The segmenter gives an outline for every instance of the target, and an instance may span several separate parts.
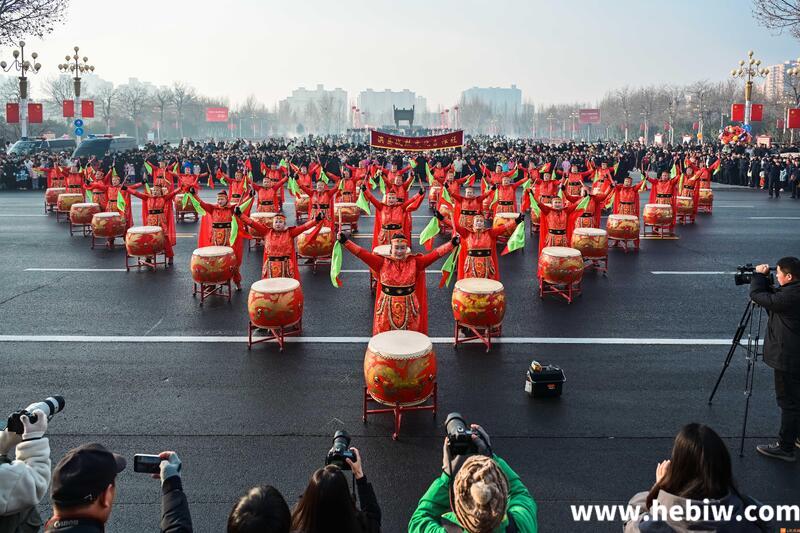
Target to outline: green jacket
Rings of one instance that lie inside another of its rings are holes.
[[[455,515],[450,508],[449,493],[450,477],[443,472],[431,485],[421,499],[409,522],[408,533],[447,533],[441,522],[445,521],[460,526]],[[493,459],[508,478],[509,486],[508,514],[512,516],[519,533],[537,533],[537,505],[519,477],[504,460],[494,454]],[[494,533],[501,533],[505,532],[508,521],[507,515]]]

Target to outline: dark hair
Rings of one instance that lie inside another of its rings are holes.
[[[800,260],[796,257],[784,257],[778,260],[777,265],[781,269],[784,274],[791,274],[795,280],[800,279]]]
[[[227,523],[227,533],[289,533],[291,525],[291,514],[287,503],[279,491],[270,485],[262,485],[251,489],[236,503],[230,513]]]
[[[359,533],[365,530],[359,518],[355,504],[350,494],[347,480],[340,468],[334,465],[328,465],[314,472],[304,493],[300,500],[293,509],[292,522],[292,530],[301,533]]]
[[[721,499],[731,491],[736,492],[729,452],[725,444],[716,432],[707,426],[695,422],[684,426],[676,436],[673,446],[670,465],[662,479],[653,486],[647,496],[646,506],[649,510],[660,489],[679,497],[698,500],[706,498],[713,499]]]

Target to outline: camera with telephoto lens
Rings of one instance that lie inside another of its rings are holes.
[[[341,470],[352,470],[346,459],[353,461],[357,460],[355,453],[350,450],[350,446],[351,438],[347,432],[341,430],[335,432],[333,439],[333,444],[327,455],[325,464],[338,466]]]
[[[755,273],[755,266],[751,263],[742,266],[738,266],[734,275],[734,281],[736,285],[750,284],[754,273]],[[773,272],[774,268],[770,266],[769,280],[771,284],[774,284]]]
[[[62,410],[65,405],[65,399],[61,396],[53,396],[45,399],[44,401],[31,404],[25,408],[11,414],[8,418],[6,429],[19,435],[24,434],[24,427],[21,420],[21,416],[28,416],[31,423],[36,423],[39,417],[33,413],[37,410],[42,410],[49,421],[54,415]]]
[[[447,417],[445,422],[448,444],[449,453],[453,456],[458,455],[472,455],[478,453],[478,449],[476,444],[472,438],[473,435],[480,435],[477,431],[472,430],[466,423],[460,414],[456,412],[451,412]]]

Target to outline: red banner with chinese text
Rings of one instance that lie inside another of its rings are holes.
[[[463,131],[461,130],[440,135],[419,137],[412,137],[398,136],[371,130],[370,133],[370,145],[375,148],[412,151],[423,151],[455,148],[463,146]]]

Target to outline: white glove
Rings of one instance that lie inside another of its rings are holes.
[[[36,415],[37,419],[35,423],[31,422],[28,416],[22,415],[20,418],[24,428],[24,432],[22,436],[23,441],[42,438],[48,427],[48,422],[45,413],[41,410],[35,410],[33,414]]]
[[[6,455],[19,444],[22,440],[22,436],[10,431],[6,429],[0,432],[0,455]]]
[[[159,454],[162,460],[160,463],[160,478],[162,483],[172,476],[180,476],[181,465],[182,465],[181,461],[177,454],[173,451],[168,451]]]

